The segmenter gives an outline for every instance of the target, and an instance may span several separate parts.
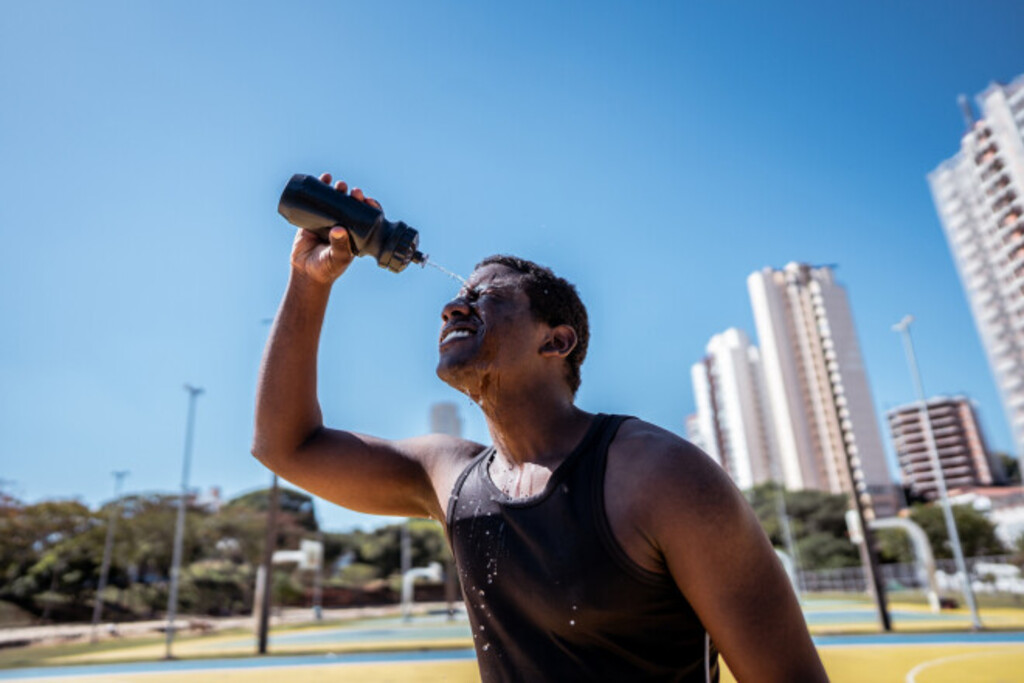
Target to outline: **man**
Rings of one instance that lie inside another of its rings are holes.
[[[481,406],[494,444],[491,448],[459,438],[435,434],[396,442],[324,427],[316,392],[316,353],[331,286],[353,260],[345,229],[334,228],[328,245],[300,229],[293,246],[291,276],[268,343],[259,381],[253,454],[275,472],[327,500],[366,513],[433,518],[444,524],[456,558],[484,681],[702,681],[718,679],[717,648],[739,681],[820,681],[826,678],[789,582],[748,504],[721,469],[698,449],[672,434],[637,419],[589,414],[573,404],[589,336],[586,311],[572,286],[543,267],[512,257],[493,257],[482,262],[442,313],[437,375]],[[354,198],[380,206],[355,188]]]

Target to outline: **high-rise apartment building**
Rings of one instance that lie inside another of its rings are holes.
[[[958,153],[938,166],[928,177],[934,202],[950,247],[1014,437],[1017,453],[1024,456],[1024,207],[1024,76],[1020,76],[1009,85],[993,84],[976,98],[982,115],[976,119],[965,98],[961,98],[967,125]]]
[[[713,336],[707,345],[705,357],[690,368],[697,411],[688,424],[688,432],[692,441],[701,447],[725,469],[739,488],[745,489],[772,479],[772,467],[774,442],[768,417],[760,355],[742,330],[731,328],[723,333]]]
[[[888,473],[877,419],[846,293],[834,280],[832,269],[791,262],[782,269],[766,268],[747,277],[764,371],[766,388],[782,473],[787,488],[824,490],[836,493],[859,491],[861,502],[878,517],[893,515],[898,508],[896,489]]]
[[[439,402],[431,405],[430,412],[430,431],[434,433],[460,437],[462,436],[462,421],[459,415],[458,408],[455,403],[447,402]]]
[[[700,425],[700,417],[698,413],[692,413],[685,418],[685,425],[684,423],[686,437],[689,441],[705,452],[710,454],[710,446],[706,441]]]
[[[941,469],[948,488],[992,485],[1002,480],[1001,465],[991,459],[972,404],[963,396],[950,397],[937,397],[927,401],[926,405]],[[914,403],[888,410],[887,415],[891,435],[899,461],[903,482],[913,493],[931,500],[937,498],[937,486],[919,403]]]

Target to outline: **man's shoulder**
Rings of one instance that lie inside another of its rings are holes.
[[[439,458],[459,460],[471,459],[483,451],[486,446],[464,438],[438,433],[430,433],[402,440],[397,442],[402,449],[413,450],[421,452],[433,458]]]
[[[737,493],[729,477],[713,459],[692,443],[665,429],[639,419],[629,419],[622,424],[609,448],[609,474],[617,479],[629,493],[649,509],[671,507],[679,511],[689,509],[706,513],[709,507],[716,507]]]
[[[670,431],[637,418],[630,418],[623,422],[610,446],[610,454],[620,458],[628,458],[631,462],[633,470],[640,474],[650,474],[672,472],[688,472],[692,470],[703,470],[710,466],[717,467],[713,460],[695,445]]]

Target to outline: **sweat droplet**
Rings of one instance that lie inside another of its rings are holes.
[[[487,651],[489,648],[489,644],[484,644],[482,649],[484,650],[482,651]]]
[[[575,626],[575,620],[570,620],[570,622],[569,622],[571,626]]]
[[[485,626],[480,624],[479,629],[481,631],[485,630]]]
[[[485,591],[481,589],[478,592],[480,596],[484,596],[485,595]]]

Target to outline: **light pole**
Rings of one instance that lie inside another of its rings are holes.
[[[184,452],[182,478],[182,488],[178,507],[173,552],[170,587],[167,610],[166,643],[165,659],[172,659],[172,645],[175,633],[174,620],[176,615],[179,578],[182,555],[185,520],[186,500],[188,492],[188,482],[192,445],[196,398],[205,391],[201,388],[185,384],[184,388],[189,394],[189,402]]]
[[[273,563],[273,556],[277,542],[277,520],[280,497],[280,489],[276,472],[272,478],[272,484],[268,497],[267,524],[262,568],[263,576],[262,584],[257,580],[257,592],[259,596],[259,604],[257,630],[257,652],[262,655],[267,653],[270,610],[272,597]]]
[[[261,567],[258,571],[254,601],[254,610],[256,618],[257,646],[257,653],[262,655],[268,652],[268,634],[272,597],[273,557],[277,542],[277,521],[280,498],[280,491],[277,474],[272,472],[272,482],[268,495],[267,520],[264,550]],[[261,325],[272,325],[275,318],[262,318]],[[258,579],[262,574],[262,582]]]
[[[97,627],[102,615],[102,594],[106,587],[111,562],[115,527],[121,511],[119,496],[123,479],[130,473],[126,470],[112,472],[115,479],[115,502],[110,511],[99,580],[97,588],[92,619],[90,642],[97,643]]]
[[[943,510],[945,522],[958,572],[962,578],[964,594],[970,610],[973,628],[978,631],[982,627],[959,537],[948,496],[944,475],[942,470],[922,382],[917,363],[909,328],[914,316],[906,315],[900,322],[894,325],[892,329],[901,334],[904,348],[918,400],[922,426],[937,488],[940,504]]]

